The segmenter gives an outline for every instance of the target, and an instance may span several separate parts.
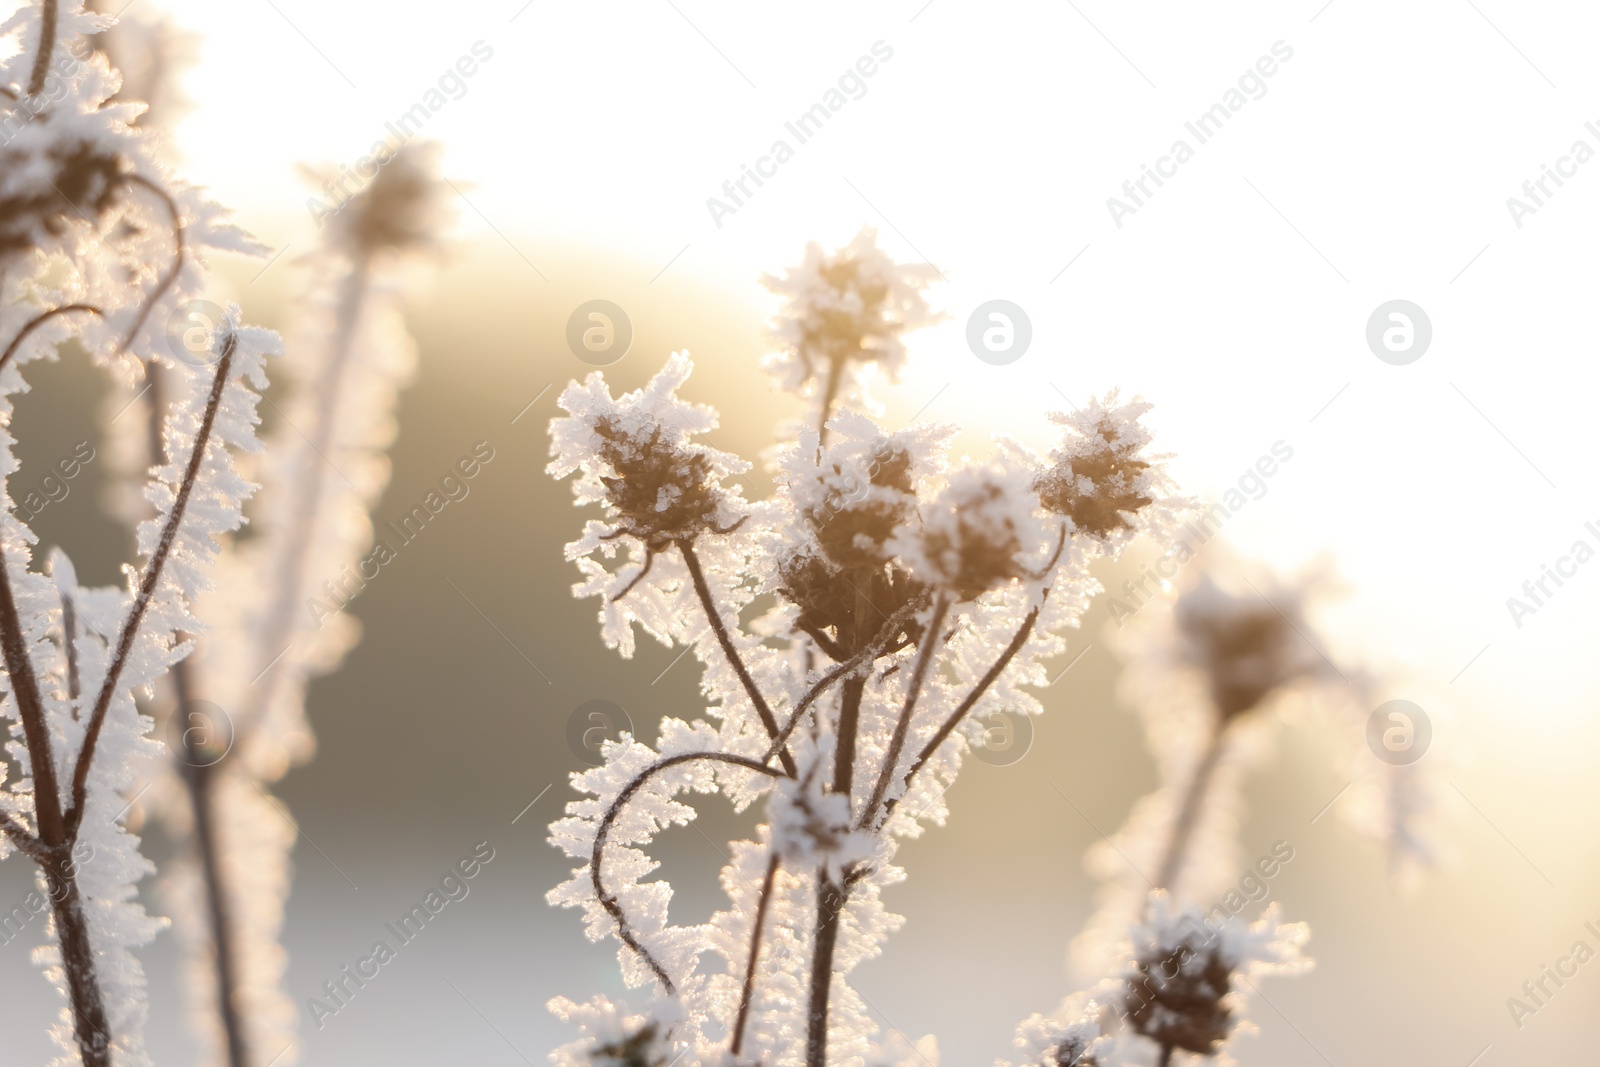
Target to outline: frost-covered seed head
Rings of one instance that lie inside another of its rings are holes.
[[[875,231],[865,227],[846,247],[827,254],[815,242],[807,246],[804,262],[781,277],[767,276],[762,281],[770,291],[788,298],[773,332],[785,349],[768,362],[786,388],[800,393],[830,375],[841,375],[848,364],[877,364],[892,380],[906,359],[902,335],[936,320],[922,293],[937,272],[929,266],[897,264],[876,245]]]
[[[1131,1028],[1161,1045],[1204,1055],[1212,1055],[1227,1037],[1233,1023],[1231,1007],[1224,1002],[1230,990],[1232,969],[1215,942],[1207,943],[1192,934],[1181,937],[1176,944],[1154,943],[1136,958],[1125,1005]]]
[[[577,470],[583,475],[575,486],[578,502],[603,501],[615,525],[608,537],[633,536],[654,550],[708,531],[727,533],[744,518],[743,500],[722,485],[722,476],[748,469],[748,465],[733,456],[696,443],[692,436],[717,425],[714,411],[680,401],[674,393],[693,369],[685,353],[675,354],[646,387],[613,400],[600,373],[567,387],[558,402],[571,416],[552,420],[552,461],[546,469],[558,478]]]
[[[403,145],[377,172],[369,185],[344,205],[331,224],[337,228],[333,239],[354,256],[386,251],[403,252],[433,246],[437,234],[444,228],[447,209],[446,185],[437,174],[438,145],[430,143]]]
[[[0,149],[0,261],[63,236],[72,222],[86,217],[95,224],[111,209],[121,188],[127,164],[122,157],[87,137],[41,138],[33,135],[22,144]],[[42,133],[51,116],[44,115],[34,121]]]
[[[1155,502],[1160,472],[1143,453],[1152,436],[1137,420],[1151,405],[1139,402],[1118,406],[1115,391],[1102,402],[1096,400],[1073,414],[1055,413],[1050,417],[1067,430],[1063,444],[1051,453],[1052,465],[1038,475],[1034,485],[1046,510],[1071,518],[1075,530],[1105,541],[1119,531],[1134,529],[1136,517]]]
[[[1198,909],[1173,910],[1167,894],[1158,891],[1150,896],[1147,916],[1134,931],[1122,1005],[1130,1028],[1162,1046],[1213,1056],[1236,1027],[1244,997],[1232,988],[1236,976],[1256,983],[1262,975],[1304,973],[1312,964],[1300,949],[1310,935],[1304,924],[1280,924],[1278,905],[1273,905],[1254,923],[1232,915],[1213,926]]]
[[[1180,661],[1204,674],[1218,715],[1225,721],[1256,708],[1276,691],[1296,681],[1322,674],[1325,665],[1312,643],[1303,608],[1305,589],[1276,587],[1263,594],[1252,588],[1235,593],[1224,588],[1208,573],[1178,598],[1173,610]]]
[[[1046,532],[1033,514],[1037,499],[1009,470],[985,467],[959,471],[922,516],[922,529],[903,532],[897,543],[921,578],[953,595],[959,601],[972,600],[995,588],[1028,575],[1025,557],[1042,546]]]
[[[886,544],[915,511],[916,498],[912,481],[911,456],[905,448],[885,439],[874,448],[863,470],[854,464],[836,460],[818,474],[823,490],[821,504],[808,508],[806,514],[820,547],[833,562],[843,567],[879,567],[890,560]]]

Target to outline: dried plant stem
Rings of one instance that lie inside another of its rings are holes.
[[[1168,1067],[1171,1063],[1174,1052],[1174,1046],[1170,1045],[1163,1045],[1161,1048],[1161,1055],[1158,1063],[1158,1067]]]
[[[681,538],[677,543],[685,561],[706,617],[724,653],[750,699],[770,737],[776,740],[780,737],[776,718],[734,645],[714,600],[701,564],[690,540]],[[778,756],[786,774],[792,778],[796,773],[796,765],[787,747],[779,749]]]
[[[1155,884],[1158,889],[1172,890],[1181,873],[1184,860],[1208,792],[1225,747],[1226,724],[1219,719],[1214,725],[1204,753],[1196,766],[1179,808]]]
[[[979,681],[920,751],[906,774],[905,781],[908,788],[914,777],[966,716],[997,678],[1002,674],[1030,636],[1039,614],[1039,609],[1035,608],[1027,616],[1007,646]],[[889,800],[885,807],[886,816],[893,811],[899,798]]]
[[[189,741],[190,731],[183,731],[184,763],[182,778],[189,797],[194,824],[193,835],[207,909],[217,992],[217,1009],[224,1034],[228,1067],[249,1067],[249,1050],[242,1018],[237,1006],[239,987],[237,949],[232,918],[231,898],[222,873],[220,855],[221,847],[215,787],[217,765]],[[181,714],[193,697],[192,674],[188,659],[175,663],[172,673],[176,703],[174,714]]]
[[[760,891],[755,915],[753,919],[749,953],[737,1014],[732,1030],[730,1052],[733,1057],[738,1057],[742,1048],[745,1028],[752,1001],[757,968],[765,921],[779,866],[779,857],[774,853],[770,858]]]
[[[836,400],[844,369],[845,361],[841,359],[832,359],[830,364],[820,398],[817,428],[818,438],[816,462],[820,463],[822,449],[825,445],[827,433],[827,423]]]
[[[71,856],[77,832],[63,813],[50,736],[38,683],[27,649],[4,556],[0,552],[0,648],[23,727],[33,781],[37,838],[17,829],[12,819],[6,819],[6,832],[41,866],[52,904],[75,1033],[84,1067],[110,1067],[108,1024],[85,914]]]
[[[827,1060],[827,1024],[834,956],[840,918],[848,898],[847,889],[832,882],[824,869],[818,869],[818,898],[808,1005],[806,1067],[825,1067]]]
[[[194,485],[197,480],[231,368],[237,345],[237,334],[230,334],[224,342],[206,406],[182,480],[156,547],[147,564],[132,605],[125,620],[87,727],[83,744],[75,766],[72,785],[72,804],[66,818],[74,834],[84,814],[88,776],[99,735],[133,644],[175,543]]]
[[[99,735],[119,679],[177,535],[210,438],[236,346],[236,338],[230,337],[224,348],[188,465],[157,547],[146,568],[107,671],[74,768],[71,807],[63,811],[49,731],[37,679],[26,646],[6,564],[0,552],[0,647],[23,726],[34,790],[38,834],[23,850],[40,863],[50,894],[77,1041],[84,1067],[110,1067],[110,1036],[87,919],[72,858],[87,803],[87,780]]]
[[[858,821],[858,826],[866,828],[876,821],[878,811],[894,779],[920,692],[926,678],[950,603],[947,595],[940,594],[935,601],[907,690],[903,706],[891,737],[878,778],[870,798]]]
[[[102,317],[104,313],[96,306],[78,303],[73,303],[50,309],[38,315],[22,327],[0,355],[0,369],[4,368],[13,357],[25,339],[36,329],[54,317],[71,312],[86,311]]]
[[[129,349],[157,303],[176,281],[181,270],[185,253],[185,235],[180,213],[174,200],[165,190],[155,183],[137,174],[128,174],[123,180],[146,190],[161,200],[168,213],[173,242],[173,255],[172,262],[155,287],[142,303],[134,320],[120,346],[119,353]]]
[[[40,36],[31,71],[27,92],[31,96],[41,93],[44,89],[56,41],[58,20],[58,0],[41,0]]]
[[[619,939],[642,959],[669,995],[675,995],[677,987],[658,960],[638,941],[618,900],[604,888],[603,879],[604,852],[613,825],[628,801],[656,774],[687,762],[701,760],[727,763],[776,778],[780,773],[763,763],[744,756],[715,752],[696,752],[679,754],[661,759],[647,767],[625,786],[608,808],[597,829],[590,860],[590,877],[597,899],[617,924]]]

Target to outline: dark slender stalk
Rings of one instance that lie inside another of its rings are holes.
[[[95,704],[75,766],[72,783],[72,803],[67,816],[68,824],[74,834],[83,816],[86,800],[88,775],[100,733],[123,670],[176,539],[206,452],[237,347],[237,334],[230,334],[224,343],[208,399],[183,478],[157,545],[148,562],[133,603],[125,620]]]
[[[768,762],[776,754],[778,746],[785,743],[811,705],[830,687],[841,678],[856,671],[883,651],[920,604],[912,602],[897,610],[886,622],[872,642],[854,656],[827,672],[799,702],[763,758],[763,762]]]
[[[37,680],[25,641],[24,633],[12,590],[8,566],[0,547],[0,647],[24,733],[33,785],[35,816],[40,843],[48,850],[56,850],[68,841],[67,825],[63,816],[51,735]]]
[[[133,323],[119,348],[119,354],[128,350],[159,300],[176,281],[182,266],[185,250],[185,234],[180,215],[175,202],[167,192],[155,183],[137,174],[125,175],[123,180],[133,185],[137,185],[152,193],[161,200],[168,211],[174,247],[172,262],[155,287],[142,303]]]
[[[591,881],[598,901],[616,923],[619,940],[640,956],[669,995],[676,994],[676,986],[658,960],[638,941],[617,899],[604,889],[603,878],[604,851],[613,825],[627,803],[650,778],[663,771],[687,762],[703,759],[731,764],[776,778],[780,773],[763,763],[747,757],[715,752],[682,753],[661,759],[643,770],[621,790],[608,808],[597,829],[590,862]]]
[[[757,909],[754,917],[747,965],[729,1051],[734,1058],[738,1057],[742,1048],[746,1023],[752,1001],[757,967],[765,921],[779,866],[779,857],[774,853],[770,858],[758,898]]]
[[[77,616],[73,598],[64,590],[60,590],[60,599],[62,614],[63,648],[67,672],[68,694],[74,721],[78,716],[77,703],[80,697],[81,685],[78,658],[76,646],[77,628]]]
[[[863,828],[871,826],[894,778],[920,692],[933,658],[933,649],[940,639],[940,632],[949,607],[948,596],[941,593],[935,601],[898,721],[897,721],[874,789],[858,821],[858,826]]]
[[[1226,725],[1219,721],[1214,726],[1205,751],[1195,769],[1176,819],[1155,884],[1157,888],[1172,890],[1180,874],[1184,858],[1210,785],[1224,749]]]
[[[94,951],[72,861],[77,823],[63,812],[51,739],[42,699],[14,599],[7,563],[0,551],[0,646],[23,728],[33,789],[38,848],[24,850],[40,864],[50,893],[76,1038],[84,1067],[110,1067],[108,1023],[96,969]]]
[[[58,0],[41,0],[40,37],[31,72],[27,92],[31,96],[41,93],[44,89],[56,41],[58,17]]]
[[[840,918],[847,901],[847,892],[828,878],[824,869],[818,871],[818,899],[807,1016],[807,1046],[806,1067],[825,1067],[827,1058],[828,1013],[834,957]]]
[[[217,762],[190,740],[191,731],[183,730],[184,762],[182,777],[189,796],[194,822],[194,838],[206,900],[213,951],[218,1013],[224,1033],[229,1067],[248,1067],[250,1060],[243,1020],[237,1008],[238,966],[231,902],[221,867],[221,847],[215,787]],[[194,696],[189,660],[182,660],[172,667],[177,714],[181,715]]]
[[[754,706],[770,737],[777,741],[780,733],[776,718],[765,698],[760,692],[732,641],[725,624],[715,603],[703,569],[690,541],[682,538],[677,544],[684,558],[705,614],[725,655]],[[781,747],[778,755],[788,777],[796,776],[796,765],[786,747]]]
[[[835,770],[832,790],[836,793],[844,796],[848,804],[852,798],[860,710],[867,680],[865,676],[855,676],[846,682],[841,693],[840,710],[835,739]],[[862,581],[851,581],[848,575],[842,575],[854,591],[853,606],[849,644],[860,649],[866,638],[867,612],[874,608],[870,598],[860,587],[863,583],[871,590],[874,576],[869,572],[861,576]]]
[[[1031,633],[1040,609],[1034,608],[1028,615],[1006,648],[955,710],[928,741],[913,762],[905,777],[905,783],[908,788],[917,773],[949,736],[1022,648]],[[885,806],[886,817],[893,810],[899,798],[893,798]]]
[[[1170,1045],[1163,1045],[1160,1058],[1158,1062],[1158,1067],[1167,1067],[1171,1064],[1174,1051],[1174,1046]]]
[[[88,923],[71,856],[71,843],[53,849],[43,869],[51,900],[74,1023],[75,1035],[84,1067],[111,1067],[109,1026],[96,968],[96,954],[91,943]]]
[[[818,434],[817,455],[816,462],[820,463],[821,454],[827,435],[827,423],[841,383],[845,361],[841,359],[830,359],[829,367],[820,399],[817,427]]]

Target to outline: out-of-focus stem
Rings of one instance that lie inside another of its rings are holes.
[[[239,985],[236,941],[232,919],[232,899],[221,870],[221,847],[215,787],[217,763],[191,740],[191,730],[182,731],[184,768],[182,778],[189,796],[194,824],[194,841],[202,879],[213,950],[218,1013],[224,1033],[229,1067],[249,1067],[249,1050],[242,1019],[237,1007]],[[174,714],[180,715],[193,698],[192,676],[188,659],[173,666],[174,691],[177,704]]]
[[[37,95],[43,91],[48,74],[56,40],[58,20],[58,0],[41,0],[40,36],[27,91],[30,96]]]
[[[1225,746],[1226,723],[1219,721],[1214,725],[1205,750],[1193,773],[1179,810],[1155,884],[1158,889],[1172,890],[1181,872],[1183,862],[1196,825]]]

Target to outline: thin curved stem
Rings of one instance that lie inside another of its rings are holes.
[[[104,312],[96,306],[78,303],[64,305],[47,310],[25,324],[0,355],[0,371],[8,364],[20,347],[22,342],[36,329],[55,316],[77,311],[87,311],[104,318]]]
[[[982,696],[1004,671],[1026,642],[1037,620],[1040,609],[1034,608],[1029,613],[1007,646],[964,699],[924,746],[913,762],[905,777],[907,790],[915,776],[966,716]],[[892,813],[899,797],[889,800],[885,806],[885,817]]]
[[[129,174],[124,177],[124,181],[139,186],[156,195],[166,207],[170,218],[174,247],[172,262],[153,290],[141,305],[133,323],[118,349],[119,355],[128,351],[139,331],[147,321],[155,305],[177,280],[182,265],[186,247],[184,229],[176,203],[166,191],[153,182],[137,174]]]
[[[43,91],[48,74],[56,40],[58,21],[58,0],[41,0],[40,37],[31,72],[27,92],[31,97]]]
[[[627,803],[650,778],[663,771],[687,762],[703,759],[731,764],[773,777],[778,777],[780,773],[762,762],[746,757],[716,752],[682,753],[658,760],[643,770],[621,790],[608,808],[597,829],[590,862],[591,881],[599,902],[616,923],[619,940],[640,956],[669,995],[675,994],[677,987],[658,960],[638,941],[619,902],[605,890],[603,883],[604,850],[614,823]]]
[[[877,811],[893,781],[921,689],[924,684],[950,603],[948,596],[942,593],[935,600],[931,617],[927,626],[899,718],[895,726],[876,784],[858,822],[858,827],[865,828],[873,824]]]
[[[183,478],[176,493],[171,511],[143,575],[133,603],[124,622],[91,715],[73,773],[71,806],[66,820],[73,836],[84,815],[88,776],[98,739],[121,675],[174,545],[207,449],[237,348],[237,334],[229,334],[223,346],[207,402]]]
[[[749,952],[739,1005],[732,1031],[730,1050],[731,1056],[738,1057],[742,1048],[746,1023],[753,998],[755,979],[765,921],[779,866],[779,857],[774,853],[770,858],[758,899],[757,908],[753,921]]]
[[[797,771],[794,761],[780,737],[780,732],[774,712],[760,691],[738,651],[734,646],[725,624],[715,603],[703,569],[690,539],[679,539],[677,544],[685,560],[695,589],[708,620],[726,657],[739,679],[769,735],[781,747],[778,754],[787,776],[794,777]]]

